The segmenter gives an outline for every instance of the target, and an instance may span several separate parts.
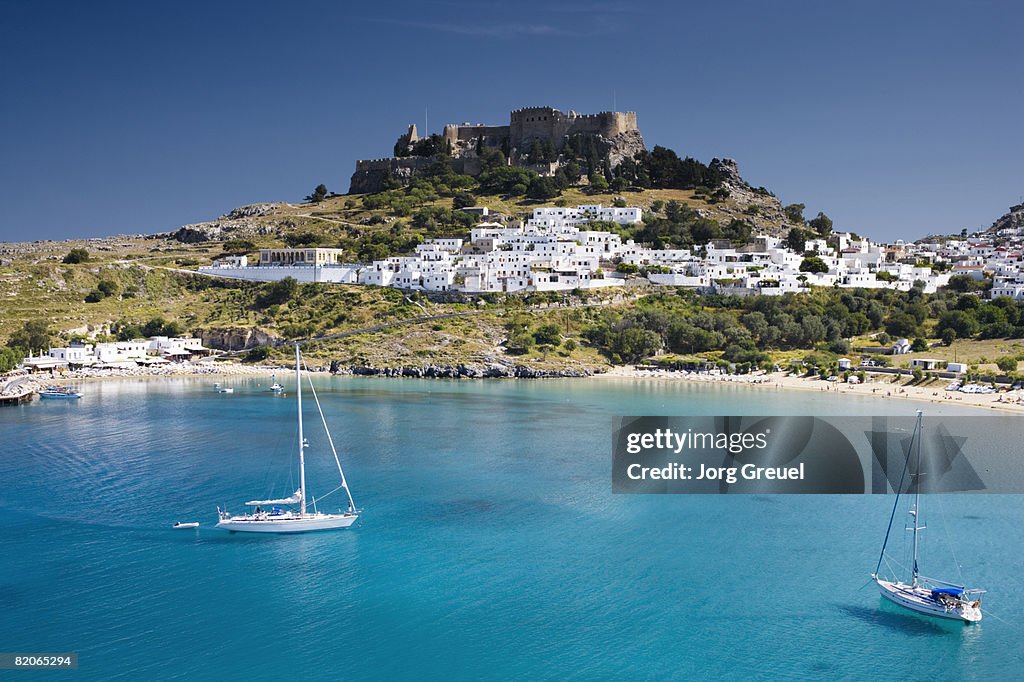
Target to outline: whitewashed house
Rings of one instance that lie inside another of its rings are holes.
[[[50,347],[48,353],[48,357],[53,358],[69,365],[76,365],[83,366],[93,364],[95,360],[94,348],[93,345],[73,341],[66,347]]]

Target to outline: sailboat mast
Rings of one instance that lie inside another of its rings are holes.
[[[298,425],[299,456],[300,482],[300,513],[304,515],[306,512],[306,507],[304,457],[304,443],[302,413],[302,398],[299,343],[295,343],[296,367],[297,393]]]
[[[916,473],[915,481],[916,487],[913,520],[913,553],[912,586],[916,587],[918,583],[918,538],[920,527],[920,499],[921,477],[921,441],[923,437],[922,428],[922,412],[918,410],[917,435],[917,452],[915,469]]]

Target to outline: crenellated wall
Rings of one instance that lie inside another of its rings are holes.
[[[512,111],[510,118],[510,136],[513,145],[528,139],[549,139],[558,144],[564,136],[579,133],[595,134],[610,138],[625,132],[638,130],[636,112],[602,112],[595,114],[582,114],[572,111],[565,113],[551,107],[532,107]]]
[[[398,157],[394,158],[363,160],[356,160],[356,169],[351,178],[349,194],[370,193],[379,191],[385,179],[392,177],[406,183],[419,172],[432,166],[435,162],[434,158],[424,157]],[[464,159],[453,159],[453,167],[455,171],[461,173],[466,172]]]
[[[560,149],[562,137],[578,133],[588,133],[610,138],[625,132],[638,130],[636,112],[603,112],[595,114],[582,114],[572,111],[565,113],[551,107],[530,107],[511,111],[509,126],[499,126],[480,124],[449,124],[444,127],[443,136],[453,144],[460,142],[469,143],[481,137],[491,141],[508,138],[511,146],[516,147],[526,140],[539,139],[549,139]]]
[[[404,157],[400,158],[391,158],[367,160],[357,160],[356,169],[351,178],[349,192],[354,194],[363,193],[370,193],[379,191],[385,179],[392,177],[406,182],[414,176],[416,172],[430,166],[433,162],[431,158],[417,157]]]
[[[451,144],[454,170],[471,174],[479,173],[480,161],[475,152],[475,142],[481,138],[486,146],[507,146],[506,151],[511,150],[512,163],[516,163],[520,152],[530,148],[534,140],[549,140],[560,153],[567,137],[579,133],[595,135],[604,138],[601,145],[613,167],[626,157],[643,148],[635,112],[602,112],[594,114],[582,114],[572,111],[565,113],[551,107],[529,107],[513,110],[510,114],[509,125],[461,124],[449,124],[444,127],[442,136]],[[349,193],[377,192],[386,178],[391,177],[407,182],[418,172],[432,163],[431,159],[410,156],[394,158],[357,161]],[[399,144],[410,144],[418,139],[416,125],[411,125],[407,133],[399,138]]]
[[[481,137],[496,139],[502,139],[508,136],[510,131],[508,126],[497,126],[481,124],[471,125],[459,125],[449,124],[444,127],[443,136],[452,143],[461,142],[473,142]]]

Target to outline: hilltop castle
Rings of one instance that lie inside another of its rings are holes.
[[[603,112],[595,114],[564,113],[551,107],[532,107],[511,111],[508,125],[465,124],[460,125],[448,124],[437,142],[451,155],[455,172],[476,176],[481,170],[480,155],[484,148],[491,147],[501,149],[510,164],[532,169],[544,175],[552,175],[561,163],[561,155],[568,141],[577,135],[589,138],[595,152],[612,168],[645,148],[635,112]],[[379,192],[384,180],[390,177],[407,183],[418,171],[431,166],[435,144],[423,144],[431,138],[420,138],[416,127],[414,123],[396,142],[394,158],[357,161],[349,193]]]

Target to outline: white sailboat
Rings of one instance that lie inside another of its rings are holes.
[[[918,419],[911,442],[885,539],[876,569],[872,576],[882,596],[900,606],[929,615],[972,623],[982,620],[981,595],[986,591],[920,575],[918,564],[919,534],[926,526],[921,525],[920,508],[921,449],[922,431],[922,412],[918,411]],[[909,467],[916,446],[916,460],[912,482],[915,489],[914,503],[909,511],[910,526],[905,529],[913,533],[913,554],[910,583],[896,579],[883,579],[880,572],[884,561],[888,565],[886,549],[899,503],[903,479]]]
[[[285,389],[284,385],[281,384],[276,381],[276,374],[273,374],[271,378],[273,384],[269,387],[269,391],[278,394],[283,393]]]
[[[218,528],[236,532],[281,533],[293,533],[347,528],[357,520],[358,514],[314,388],[310,381],[310,389],[317,406],[340,476],[340,486],[320,497],[320,500],[342,488],[346,492],[349,506],[345,512],[332,514],[317,511],[315,498],[311,499],[313,510],[308,512],[305,473],[305,449],[309,446],[303,435],[301,375],[301,361],[298,343],[296,345],[296,371],[297,383],[299,462],[299,488],[287,498],[252,500],[244,504],[255,509],[246,514],[234,516],[218,508]],[[283,510],[280,506],[293,506],[292,510]]]

